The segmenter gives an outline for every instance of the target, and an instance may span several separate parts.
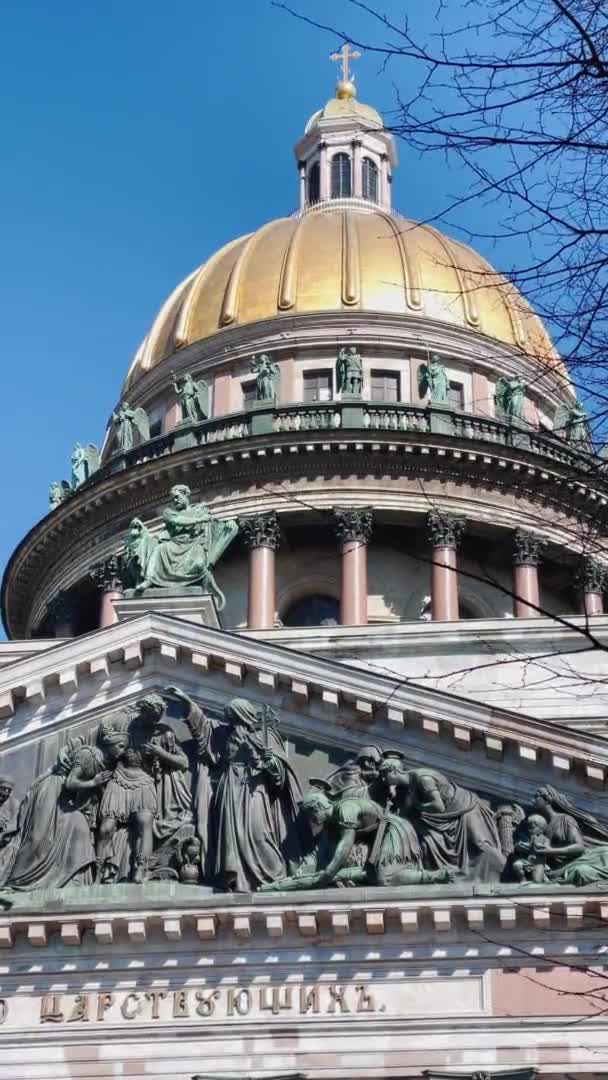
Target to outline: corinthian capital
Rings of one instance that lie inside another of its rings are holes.
[[[577,575],[578,583],[584,593],[602,593],[606,587],[608,574],[608,568],[593,558],[588,557],[582,559]]]
[[[534,567],[538,566],[543,553],[547,546],[547,541],[539,534],[528,532],[522,529],[517,529],[514,536],[514,566],[530,566]]]
[[[465,525],[465,519],[461,516],[433,508],[427,516],[427,526],[431,541],[432,547],[448,547],[457,548],[461,540]]]
[[[114,555],[95,565],[90,572],[90,577],[97,587],[104,592],[111,591],[122,591],[125,585],[125,570],[122,557],[119,555]]]
[[[339,542],[344,543],[354,541],[363,544],[367,544],[371,536],[373,519],[371,506],[362,509],[346,508],[334,508],[334,523]]]
[[[246,546],[251,549],[263,547],[269,547],[276,552],[282,541],[282,533],[275,511],[253,515],[239,520],[240,533]]]

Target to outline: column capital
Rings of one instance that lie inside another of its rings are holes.
[[[367,544],[371,537],[373,520],[372,507],[367,507],[360,509],[339,507],[333,509],[334,519],[334,526],[340,543],[355,542],[362,544]]]
[[[608,582],[608,567],[591,557],[582,557],[577,573],[577,583],[580,589],[585,593],[603,593]]]
[[[427,528],[433,547],[445,547],[458,548],[465,526],[465,517],[435,508],[427,514]]]
[[[260,513],[239,520],[240,533],[246,546],[250,549],[266,547],[276,551],[282,543],[283,537],[276,513],[272,511],[265,513]]]
[[[122,555],[113,555],[93,566],[88,576],[102,592],[114,591],[122,592],[125,586],[125,570]]]
[[[65,591],[61,591],[49,601],[46,610],[47,621],[51,627],[55,630],[60,627],[66,626],[71,627],[75,610],[75,603],[73,598]]]
[[[529,532],[523,529],[516,529],[514,536],[514,549],[513,560],[515,566],[524,566],[537,567],[547,546],[547,540],[540,535],[536,533]]]

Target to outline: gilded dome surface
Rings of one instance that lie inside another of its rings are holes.
[[[473,250],[432,228],[381,210],[326,203],[299,216],[275,219],[252,233],[229,242],[180,283],[162,307],[152,327],[134,357],[124,389],[182,347],[224,330],[286,315],[349,311],[424,317],[479,332],[549,363],[558,359],[545,330],[524,299]]]

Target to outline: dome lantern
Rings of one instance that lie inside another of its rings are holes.
[[[391,183],[392,169],[397,162],[393,138],[385,131],[382,117],[375,109],[357,101],[355,79],[349,67],[349,61],[360,57],[360,53],[345,44],[340,51],[331,55],[331,60],[340,61],[342,69],[336,87],[335,97],[329,100],[323,109],[316,111],[307,123],[304,135],[296,144],[295,151],[300,181],[300,211],[332,199],[356,199],[385,210],[391,209]]]

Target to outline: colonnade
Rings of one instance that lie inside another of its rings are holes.
[[[350,626],[367,625],[367,552],[373,525],[371,508],[339,508],[334,511],[334,523],[340,556],[340,624]],[[254,515],[241,523],[242,534],[249,549],[248,598],[248,629],[256,631],[274,626],[276,607],[275,580],[275,558],[282,539],[275,513]],[[465,518],[433,508],[427,516],[427,528],[430,545],[431,583],[431,616],[434,621],[450,622],[459,620],[459,592],[458,551],[465,527]],[[538,617],[543,614],[540,604],[539,567],[547,542],[541,535],[517,528],[513,537],[511,594],[513,605],[513,613],[516,618]],[[603,584],[606,569],[592,559],[584,559],[579,580],[582,614],[591,615],[603,614]]]
[[[366,626],[368,601],[367,570],[368,548],[373,529],[373,516],[371,507],[358,508],[336,508],[333,513],[334,525],[340,560],[340,624],[347,626]],[[248,587],[247,626],[251,631],[274,627],[276,614],[276,553],[282,542],[282,533],[276,513],[267,512],[240,519],[240,534],[248,552]],[[426,518],[431,574],[431,617],[434,621],[451,622],[459,620],[459,587],[458,552],[465,529],[465,518],[442,510],[432,509]],[[505,604],[511,599],[515,618],[537,617],[543,614],[540,604],[539,567],[547,543],[541,535],[518,528],[513,534],[511,591],[505,594]],[[578,579],[581,614],[592,616],[604,613],[603,592],[606,579],[606,568],[591,558],[582,559]],[[122,595],[117,559],[111,558],[97,569],[95,579],[101,593],[99,623],[101,627],[111,625],[116,619],[113,601]],[[54,621],[57,637],[70,635],[65,605],[57,604]]]

